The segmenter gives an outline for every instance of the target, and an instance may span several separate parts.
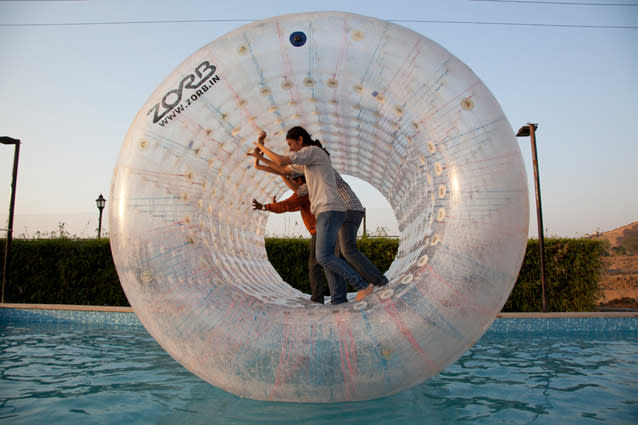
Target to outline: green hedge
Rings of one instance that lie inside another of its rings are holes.
[[[59,239],[13,240],[10,272],[5,290],[5,302],[29,303],[128,306],[114,267],[108,239],[79,240],[63,238]],[[602,242],[591,239],[549,239],[545,241],[546,275],[546,295],[550,311],[592,311],[597,298],[604,246]],[[309,240],[268,238],[265,243],[269,260],[285,281],[295,282],[300,290],[310,294],[307,270]],[[517,283],[502,311],[541,311],[541,292],[538,251],[538,241],[530,239]],[[366,238],[358,241],[360,249],[382,272],[387,270],[397,252],[398,244],[397,239],[381,238]],[[0,240],[0,258],[4,259],[4,240]]]
[[[546,287],[545,292],[548,311],[564,312],[571,311],[593,311],[599,294],[599,283],[602,271],[602,260],[605,250],[604,242],[594,239],[578,239],[553,238],[545,240],[544,252],[546,276],[545,280]],[[542,311],[542,290],[540,272],[539,241],[534,239],[528,241],[526,253],[517,281],[502,311],[509,312],[535,312]]]
[[[267,238],[265,242],[268,258],[285,282],[295,282],[297,289],[310,294],[310,286],[308,278],[308,262],[310,239]],[[387,238],[366,238],[356,241],[360,251],[372,261],[381,272],[385,272],[391,264],[396,254],[398,247],[398,240]],[[325,284],[325,294],[330,293]],[[348,290],[354,290],[350,286]]]
[[[8,280],[5,290],[5,302],[59,304],[128,306],[128,302],[121,288],[112,258],[108,239],[62,239],[41,239],[29,240],[13,239],[12,244]],[[3,240],[0,249],[4,261],[5,240]]]

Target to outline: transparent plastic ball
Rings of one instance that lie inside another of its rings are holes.
[[[111,244],[117,271],[130,304],[147,330],[172,357],[199,377],[233,394],[254,399],[303,402],[329,402],[372,399],[395,393],[426,380],[453,362],[479,339],[505,303],[518,274],[526,246],[529,215],[525,169],[513,130],[493,95],[468,67],[432,40],[399,25],[354,14],[327,12],[286,15],[248,24],[207,44],[180,64],[151,95],[134,120],[123,143],[112,181],[110,218]],[[267,145],[277,152],[286,153],[285,131],[300,124],[329,150],[336,171],[363,179],[381,192],[393,208],[400,230],[399,250],[386,275],[391,282],[359,302],[321,306],[283,280],[267,259],[264,236],[268,212],[251,210],[251,199],[266,200],[286,190],[279,177],[256,170],[247,154],[262,129],[268,133]]]

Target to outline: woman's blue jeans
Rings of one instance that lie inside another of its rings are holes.
[[[382,286],[388,283],[388,280],[379,270],[358,248],[356,242],[357,235],[364,213],[360,211],[347,210],[345,214],[343,223],[338,233],[338,241],[335,254],[337,257],[341,256],[367,281],[377,286]]]
[[[327,279],[331,294],[331,304],[339,304],[347,301],[346,279],[357,291],[366,288],[369,284],[344,260],[335,256],[335,247],[337,240],[338,232],[342,225],[345,217],[345,212],[339,211],[327,211],[319,214],[316,218],[316,226],[317,242],[316,249],[317,261],[323,266]]]
[[[312,234],[311,237],[309,259],[308,258],[309,276],[309,280],[311,291],[311,301],[323,304],[324,302],[324,285],[322,268],[319,264],[316,257],[316,234]]]

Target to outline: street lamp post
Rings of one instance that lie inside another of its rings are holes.
[[[8,269],[12,239],[14,211],[15,205],[15,194],[17,182],[18,163],[19,157],[20,140],[4,136],[0,138],[0,143],[7,145],[14,144],[14,155],[12,176],[11,189],[11,194],[9,212],[7,235],[6,239],[2,283],[0,302],[4,304],[4,298],[5,286],[8,273]]]
[[[528,123],[528,125],[522,126],[516,135],[518,137],[530,137],[533,162],[533,167],[535,182],[536,208],[537,210],[537,222],[539,242],[539,254],[541,277],[542,303],[542,311],[546,313],[547,309],[545,290],[546,285],[545,274],[544,247],[544,237],[542,213],[540,183],[538,167],[538,162],[535,133],[539,124]]]
[[[105,208],[106,200],[101,193],[98,198],[96,200],[97,207],[99,210],[99,214],[98,235],[98,240],[101,236],[102,218],[102,217],[104,206]]]

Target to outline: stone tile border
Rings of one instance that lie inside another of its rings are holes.
[[[486,331],[485,335],[502,334],[508,334],[514,337],[522,335],[563,335],[576,332],[586,332],[602,335],[609,335],[621,332],[627,332],[634,333],[638,332],[638,312],[571,312],[569,313],[499,313],[494,321]],[[143,327],[131,307],[125,307],[38,304],[0,304],[0,324],[20,322],[52,323],[56,324],[65,323],[80,325]]]
[[[538,312],[526,313],[498,313],[496,318],[514,318],[518,319],[535,318],[615,318],[624,318],[638,317],[638,311],[616,311],[612,312],[556,312],[542,313]],[[45,304],[2,303],[0,303],[0,308],[26,309],[53,310],[87,311],[133,313],[133,309],[128,307],[81,305]]]
[[[88,311],[113,312],[122,312],[126,313],[133,312],[133,308],[129,307],[105,306],[81,305],[48,304],[35,304],[13,303],[0,303],[0,308],[27,309],[56,310]]]
[[[69,305],[27,304],[0,304],[0,324],[5,323],[21,322],[52,323],[69,323],[81,325],[114,326],[127,326],[140,327],[142,326],[132,309],[128,307],[87,306]]]
[[[518,319],[537,318],[543,319],[560,318],[627,318],[638,317],[638,311],[635,312],[631,311],[621,312],[554,312],[542,313],[538,312],[526,313],[498,313],[496,317],[499,318],[514,318]]]

